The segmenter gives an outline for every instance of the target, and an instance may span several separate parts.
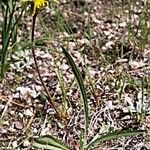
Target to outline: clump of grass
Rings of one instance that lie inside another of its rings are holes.
[[[130,43],[133,47],[137,47],[142,53],[144,51],[145,47],[148,43],[148,37],[150,33],[149,16],[149,10],[150,12],[149,5],[149,1],[142,2],[138,2],[139,4],[139,6],[136,6],[133,1],[129,1],[128,6],[129,10],[128,8],[127,23],[128,35],[128,39]],[[133,8],[141,6],[140,7],[140,8],[136,10]]]
[[[1,80],[4,79],[5,76],[9,67],[9,65],[11,60],[7,58],[10,58],[10,53],[16,48],[15,45],[17,41],[17,31],[18,27],[17,26],[22,16],[24,9],[21,12],[18,16],[15,13],[16,6],[17,2],[14,0],[7,0],[9,1],[5,1],[1,2],[1,6],[2,16],[3,21],[1,25],[1,30],[2,30],[1,34],[2,38],[2,48],[0,52],[0,78]]]

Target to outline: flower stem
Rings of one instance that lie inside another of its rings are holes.
[[[35,26],[37,13],[35,13],[33,17],[32,24],[32,32],[31,36],[32,48],[32,54],[34,59],[35,67],[37,73],[42,86],[43,86],[44,90],[48,97],[48,101],[52,108],[55,110],[58,117],[60,120],[60,116],[58,111],[54,103],[51,99],[50,93],[49,92],[42,78],[39,70],[37,61],[35,53],[35,47],[34,36]]]

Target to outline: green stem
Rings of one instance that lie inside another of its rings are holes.
[[[34,60],[36,70],[38,74],[38,76],[43,87],[45,92],[46,92],[46,93],[48,97],[48,101],[52,108],[54,108],[54,110],[55,110],[58,117],[60,118],[59,112],[58,111],[54,103],[51,99],[50,97],[51,97],[49,92],[42,78],[39,70],[37,61],[35,53],[35,48],[34,37],[35,25],[37,13],[35,13],[33,17],[32,28],[31,42],[33,43],[32,50],[32,52]]]

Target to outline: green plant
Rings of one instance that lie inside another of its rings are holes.
[[[57,66],[57,70],[55,70],[58,80],[60,84],[61,93],[62,97],[62,101],[59,112],[61,113],[60,117],[61,116],[65,119],[66,117],[66,121],[68,117],[69,119],[69,115],[67,111],[68,109],[68,104],[67,100],[66,87],[62,72],[60,68],[58,67],[60,66],[55,65]]]
[[[68,146],[67,146],[57,139],[51,136],[47,135],[45,136],[44,136],[40,138],[35,140],[35,143],[33,143],[33,146],[38,148],[42,148],[52,150],[69,150]]]
[[[93,147],[97,144],[101,144],[101,142],[108,141],[117,138],[121,137],[132,136],[145,133],[145,131],[143,130],[128,130],[116,131],[110,132],[100,136],[95,136],[87,145],[88,137],[87,139],[88,134],[89,122],[89,114],[88,101],[86,93],[86,89],[80,72],[72,57],[68,51],[62,45],[61,47],[64,55],[70,66],[79,86],[83,102],[84,118],[84,122],[85,122],[84,126],[84,130],[80,135],[79,143],[78,147],[82,150],[85,149],[94,149]],[[33,10],[33,19],[32,38],[32,42],[31,40],[32,48],[32,52],[37,72],[40,80],[48,97],[48,100],[53,109],[55,110],[60,119],[63,117],[62,113],[66,113],[67,109],[66,104],[67,106],[66,95],[65,84],[63,80],[62,74],[59,69],[58,67],[56,71],[56,72],[60,85],[60,86],[62,93],[62,103],[61,112],[55,105],[54,101],[52,100],[48,90],[43,81],[38,67],[38,63],[35,56],[35,47],[36,45],[34,39],[34,31],[37,14],[36,10]],[[34,140],[36,141],[33,144],[34,147],[55,150],[69,150],[70,145],[66,145],[64,144],[60,141],[52,136],[47,135]],[[89,80],[91,88],[91,91],[95,91],[94,83],[92,81],[90,74],[89,75]],[[121,98],[122,96],[125,81],[123,80],[123,85],[120,85],[120,81],[118,87],[119,86],[122,86],[119,97]],[[40,4],[37,8],[38,9],[40,8]],[[66,30],[70,31],[67,27]],[[43,1],[41,5],[42,7],[43,5]],[[86,71],[88,71],[88,68],[86,68]],[[120,80],[122,81],[120,78],[119,82]],[[98,101],[97,104],[98,106]]]
[[[88,102],[86,92],[83,81],[82,77],[79,70],[76,65],[71,56],[66,49],[62,46],[63,52],[70,65],[75,76],[79,85],[79,86],[81,93],[83,101],[84,110],[85,122],[85,138],[88,130],[88,125],[89,127],[88,123],[89,119],[88,118],[88,111],[89,113],[88,106]]]
[[[149,1],[146,0],[143,4],[143,7],[140,7],[140,10],[136,12],[133,8],[134,8],[134,2],[133,2],[130,0],[128,5],[129,10],[127,11],[129,12],[127,18],[128,22],[127,20],[128,37],[130,43],[133,47],[137,47],[139,48],[141,52],[143,52],[145,47],[148,42],[148,37],[150,32],[149,17],[150,16],[149,11]]]
[[[59,108],[57,107],[52,98],[43,80],[38,66],[38,62],[36,58],[35,51],[35,36],[34,34],[36,21],[37,15],[38,15],[40,10],[47,4],[47,1],[43,0],[35,0],[37,1],[29,0],[24,0],[20,1],[24,3],[22,4],[24,4],[28,2],[30,2],[31,6],[32,6],[31,8],[33,17],[32,20],[32,30],[31,37],[32,49],[32,53],[35,65],[36,71],[37,73],[42,86],[43,86],[43,88],[48,98],[47,99],[52,108],[54,109],[56,113],[58,118],[61,120],[63,116],[60,115],[63,113],[61,113]],[[53,0],[53,1],[58,2],[57,0]]]
[[[127,101],[128,105],[122,109],[126,113],[130,113],[132,118],[136,122],[142,125],[146,122],[145,121],[146,116],[150,114],[150,111],[148,103],[149,95],[149,77],[142,77],[141,81],[137,78],[131,76],[127,74],[125,74],[123,75],[118,77],[118,79],[116,82],[116,87],[118,90],[118,98],[121,102],[123,100]],[[124,98],[122,97],[128,93],[133,93],[132,95],[128,95],[129,100],[128,101],[125,97]]]
[[[8,0],[10,1],[1,2],[1,8],[3,21],[1,25],[1,30],[2,30],[1,34],[2,38],[2,49],[0,51],[0,79],[2,80],[5,76],[9,66],[10,61],[11,61],[10,59],[8,60],[10,53],[11,53],[16,49],[15,44],[17,41],[17,26],[22,16],[24,9],[23,9],[19,15],[16,15],[15,13],[16,3],[18,3],[14,0]]]
[[[80,150],[86,149],[84,150],[93,149],[93,146],[99,143],[99,144],[102,142],[112,140],[116,138],[130,136],[132,136],[145,133],[145,130],[130,130],[114,131],[101,136],[96,136],[87,144],[88,125],[88,120],[89,122],[88,115],[88,103],[86,94],[85,89],[81,75],[75,63],[72,58],[72,57],[64,47],[62,47],[63,51],[64,54],[70,65],[79,85],[81,93],[83,99],[84,115],[85,124],[84,129],[84,136],[83,136],[81,131],[80,139],[78,147],[80,147]],[[47,136],[44,136],[37,139],[35,141],[33,144],[33,146],[39,148],[43,148],[51,150],[69,150],[69,148],[67,148],[71,145],[66,145],[62,143],[57,139],[52,136]]]
[[[95,147],[98,143],[99,144],[99,148],[102,142],[108,141],[118,138],[122,137],[133,136],[141,134],[143,134],[146,132],[143,130],[136,131],[132,130],[123,130],[121,131],[114,131],[104,135],[99,136],[95,136],[89,143],[90,144],[83,145],[81,144],[80,150],[94,150],[94,145]],[[47,149],[50,150],[70,150],[69,147],[69,145],[65,145],[65,144],[61,142],[57,139],[51,136],[46,135],[46,136],[41,137],[35,140],[35,142],[33,144],[34,147]]]
[[[95,100],[94,103],[93,101],[94,106],[98,107],[100,102],[99,101],[97,94],[96,86],[93,80],[92,79],[92,75],[90,74],[88,66],[85,59],[85,55],[80,49],[80,48],[79,49],[79,51],[83,60],[84,60],[85,69],[83,70],[86,72],[87,80],[88,81],[91,92]],[[59,22],[58,25],[61,31],[62,30],[63,30],[67,32],[72,40],[75,42],[77,48],[80,47],[79,44],[80,45],[77,40],[73,33],[72,28],[71,28],[69,23],[61,13],[60,9],[57,13]],[[85,9],[89,10],[89,9],[86,2],[84,0],[81,2],[85,2],[84,10]],[[88,18],[89,24],[88,22],[88,26],[90,23],[90,19]],[[92,50],[94,51],[94,47]],[[89,26],[88,27],[89,29]]]

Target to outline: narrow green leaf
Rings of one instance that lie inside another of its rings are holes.
[[[62,97],[62,101],[63,111],[66,111],[67,109],[67,103],[66,96],[67,98],[66,94],[65,83],[62,72],[57,65],[57,70],[55,70],[57,76],[60,84],[60,88],[62,93],[61,92]]]
[[[28,48],[28,49],[31,48],[33,43],[29,41],[24,42],[23,44],[19,44],[21,43],[19,42],[15,44],[20,46],[19,50],[24,50]],[[40,43],[43,44],[46,40],[47,42],[48,38],[44,38],[46,37],[42,38],[35,39],[35,45],[39,45],[38,44],[40,45]]]
[[[91,147],[93,145],[97,143],[98,143],[111,140],[116,138],[130,136],[134,136],[140,134],[142,134],[146,132],[145,130],[123,130],[121,131],[114,131],[111,133],[105,134],[107,135],[97,137],[96,140],[94,137],[93,139],[90,143],[86,145],[85,149],[87,149]]]
[[[84,145],[83,140],[83,132],[81,132],[79,142],[79,148],[80,150],[84,150],[84,146],[83,143]]]
[[[44,144],[46,145],[38,143],[34,143],[33,146],[38,148],[42,148],[48,150],[65,150],[60,148],[54,146],[48,145]]]
[[[88,127],[88,104],[87,97],[83,81],[82,77],[79,70],[76,65],[73,59],[72,58],[72,57],[68,52],[63,46],[61,46],[64,54],[65,54],[65,56],[69,63],[76,78],[79,85],[83,100],[84,108],[85,122],[85,134],[87,133]]]
[[[67,146],[63,143],[57,139],[49,135],[44,135],[46,136],[43,136],[35,140],[35,142],[33,144],[34,147],[43,148],[53,150],[69,150],[69,148],[67,148]]]

